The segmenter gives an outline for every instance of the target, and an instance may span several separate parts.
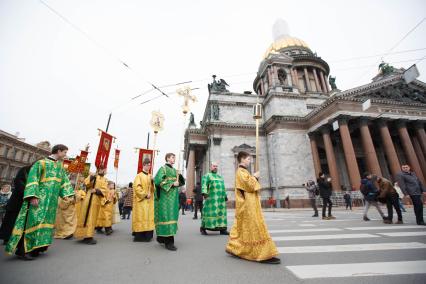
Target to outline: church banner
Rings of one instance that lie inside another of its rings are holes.
[[[151,163],[151,168],[150,172],[152,175],[153,167],[153,150],[145,149],[141,149],[140,147],[139,151],[139,155],[137,173],[138,173],[142,172],[143,168],[143,160],[147,158],[150,159]]]
[[[68,172],[73,173],[83,173],[85,166],[86,161],[88,156],[88,151],[81,150],[81,151],[80,155],[77,155],[75,159],[71,160],[71,162],[68,167]]]
[[[95,161],[95,165],[98,169],[101,166],[106,169],[107,168],[108,160],[112,144],[113,136],[103,131],[102,131],[100,140],[96,157]]]
[[[116,149],[115,150],[115,157],[114,164],[114,168],[118,169],[119,159],[120,154],[120,150]]]

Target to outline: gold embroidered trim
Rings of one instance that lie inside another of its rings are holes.
[[[158,222],[157,225],[164,225],[175,224],[178,222],[176,221],[168,221],[166,222]]]
[[[26,184],[26,187],[29,187],[33,185],[37,185],[40,183],[36,182],[33,182]]]
[[[258,241],[254,241],[248,242],[243,241],[238,238],[231,238],[230,236],[230,240],[236,241],[243,244],[244,245],[255,246],[262,245],[268,242],[272,242],[272,239],[270,238]]]
[[[41,179],[41,182],[45,182],[54,181],[61,182],[62,180],[62,179],[55,177],[51,177],[49,178],[45,178]]]

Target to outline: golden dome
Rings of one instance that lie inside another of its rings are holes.
[[[263,58],[267,58],[270,53],[275,53],[282,49],[290,47],[301,47],[305,48],[310,49],[309,47],[304,41],[294,37],[287,37],[279,39],[272,44],[271,45],[267,50]]]

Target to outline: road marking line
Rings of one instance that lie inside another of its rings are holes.
[[[300,227],[314,227],[317,225],[311,224],[299,224]]]
[[[426,244],[421,243],[417,242],[409,242],[407,243],[386,243],[364,244],[336,245],[322,246],[311,246],[289,247],[278,247],[278,252],[285,254],[310,253],[316,253],[325,252],[323,253],[332,252],[341,252],[364,251],[392,250],[413,249],[426,249]]]
[[[377,233],[377,234],[385,236],[393,237],[397,237],[414,236],[426,236],[426,232],[392,232],[390,233]]]
[[[342,231],[342,229],[336,228],[320,228],[316,229],[291,229],[273,230],[269,230],[269,233],[273,234],[274,233],[287,233],[310,232],[325,232],[338,231]]]
[[[336,264],[314,265],[287,266],[288,269],[301,279],[322,278],[347,277],[379,276],[389,275],[412,274],[422,274],[426,273],[425,266],[426,268],[426,261],[422,260],[423,261],[412,261],[390,262],[357,263],[347,264]]]
[[[366,227],[349,227],[344,229],[351,230],[391,230],[396,229],[394,230],[401,229],[426,229],[426,227],[417,226],[413,226],[409,225],[408,226],[400,225],[391,226],[387,225],[389,226],[384,226]]]
[[[275,241],[291,241],[296,240],[294,241],[303,240],[311,240],[332,239],[341,239],[362,238],[379,238],[380,236],[369,234],[336,234],[334,235],[319,235],[289,236],[285,236],[273,237],[271,238]]]

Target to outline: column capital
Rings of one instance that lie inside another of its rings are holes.
[[[359,124],[362,126],[368,125],[371,120],[369,117],[360,117],[359,120]]]
[[[309,131],[308,136],[310,139],[314,139],[318,137],[319,135],[318,131],[312,131],[314,132],[310,132]]]
[[[321,133],[322,134],[330,134],[331,130],[331,129],[330,125],[326,124],[326,125],[321,126],[319,130]]]
[[[423,121],[419,121],[421,120],[414,122],[414,125],[415,129],[424,129],[425,125],[425,122]]]
[[[401,128],[406,128],[407,126],[407,120],[399,119],[401,120],[397,120],[395,124],[395,125],[398,129]]]
[[[339,123],[339,125],[341,124],[345,124],[347,125],[350,119],[354,118],[353,117],[346,115],[342,115],[337,118],[337,119]]]

